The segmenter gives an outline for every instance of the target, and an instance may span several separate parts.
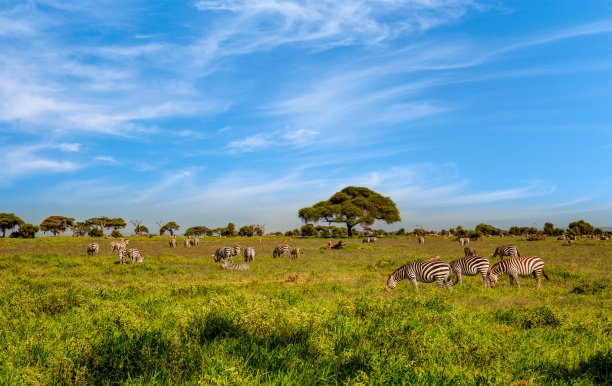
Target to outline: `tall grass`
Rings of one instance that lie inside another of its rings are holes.
[[[484,289],[481,277],[467,277],[450,292],[422,283],[417,294],[408,283],[400,283],[392,294],[383,291],[387,275],[403,263],[439,255],[448,261],[461,255],[460,243],[449,239],[428,240],[422,247],[413,239],[383,239],[363,246],[358,239],[348,240],[348,249],[335,251],[320,248],[325,240],[272,238],[204,239],[198,247],[169,249],[165,238],[133,238],[131,243],[145,254],[145,264],[121,266],[110,252],[107,240],[102,240],[100,256],[85,255],[86,238],[46,238],[10,241],[0,245],[0,382],[7,384],[168,384],[173,383],[236,384],[280,383],[285,384],[506,384],[510,383],[597,384],[612,382],[612,284],[612,242],[600,241],[593,245],[563,246],[562,242],[550,239],[536,242],[514,239],[523,255],[540,255],[551,278],[538,290],[532,277],[521,278],[521,290],[512,288],[504,278],[495,289]],[[210,255],[222,244],[254,245],[258,253],[250,271],[233,272],[221,270]],[[298,260],[272,259],[273,245],[285,241],[302,248],[306,255]],[[490,255],[496,246],[507,241],[491,238],[473,244],[477,252]]]

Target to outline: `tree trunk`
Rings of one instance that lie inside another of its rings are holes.
[[[2,229],[2,237],[4,238],[5,237],[6,229]]]
[[[347,229],[348,237],[352,237],[352,230],[353,226],[347,223],[346,226],[347,224]]]

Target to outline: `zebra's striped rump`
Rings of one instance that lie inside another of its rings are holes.
[[[389,291],[395,288],[398,282],[405,279],[409,279],[413,285],[414,289],[418,291],[417,281],[425,283],[430,283],[435,281],[441,289],[444,283],[449,290],[451,290],[452,283],[451,268],[449,264],[439,259],[433,259],[428,261],[408,263],[404,265],[390,275],[384,290]]]
[[[275,258],[281,256],[286,257],[290,252],[291,247],[287,244],[278,244],[273,252],[273,258]]]
[[[227,247],[222,247],[218,249],[217,250],[213,256],[214,256],[215,262],[219,262],[223,260],[232,259],[234,255],[232,247],[226,246]]]
[[[90,243],[87,247],[86,251],[88,255],[92,255],[96,254],[96,256],[99,252],[99,244],[94,242],[95,243]]]
[[[488,278],[492,287],[494,287],[497,283],[497,277],[502,274],[509,274],[511,287],[516,282],[517,287],[520,288],[518,280],[518,276],[524,276],[533,275],[536,280],[537,286],[538,288],[540,285],[540,273],[548,280],[550,280],[548,276],[543,270],[544,264],[543,260],[536,256],[531,256],[529,257],[516,257],[501,261],[493,265],[488,272]]]
[[[245,262],[250,262],[254,261],[255,255],[255,248],[252,246],[247,246],[244,251],[244,256]]]
[[[487,275],[490,265],[489,260],[483,256],[471,256],[454,260],[450,264],[452,271],[455,275],[455,279],[453,281],[453,286],[458,282],[462,285],[462,275],[471,276],[481,274],[484,282],[485,288],[489,286],[489,281]]]

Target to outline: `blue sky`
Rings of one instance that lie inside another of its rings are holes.
[[[347,0],[343,1],[251,0],[208,0],[183,2],[14,0],[0,3],[0,212],[11,212],[36,225],[49,215],[66,215],[80,220],[100,216],[140,219],[153,231],[157,221],[177,221],[183,231],[192,225],[265,224],[268,231],[299,228],[298,209],[324,200],[347,185],[365,186],[394,199],[404,221],[389,226],[378,223],[374,227],[414,229],[415,223],[433,229],[475,225],[482,222],[501,227],[541,225],[548,220],[562,227],[580,218],[599,226],[612,226],[612,3],[608,1]]]

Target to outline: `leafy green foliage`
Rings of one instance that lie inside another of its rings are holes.
[[[578,220],[580,221],[576,221],[569,224],[568,227],[567,233],[573,235],[578,236],[585,235],[594,234],[594,227],[590,224],[586,222],[583,220]]]
[[[194,226],[189,228],[185,231],[185,235],[187,235],[191,231],[190,235],[200,236],[209,235],[207,236],[212,236],[212,230],[205,226]]]
[[[165,234],[166,230],[167,231],[171,234],[169,235],[174,235],[174,232],[179,230],[180,226],[175,222],[171,221],[162,226],[159,231],[160,236]]]
[[[342,223],[346,224],[347,232],[350,237],[352,234],[352,228],[360,224],[367,225],[371,225],[377,220],[382,220],[389,224],[395,222],[401,221],[399,213],[394,202],[389,198],[381,195],[367,188],[349,186],[334,194],[326,201],[322,201],[310,207],[303,208],[298,211],[299,218],[306,223],[311,222],[325,221],[329,224],[334,223]]]
[[[5,237],[6,231],[12,229],[16,226],[24,224],[24,221],[20,218],[14,215],[14,213],[0,213],[0,229],[2,232],[2,237]]]
[[[50,232],[57,236],[62,236],[63,232],[67,230],[69,226],[72,226],[74,222],[74,218],[69,218],[64,216],[54,215],[55,216],[50,216],[43,220],[40,225],[40,229],[44,232]]]
[[[255,233],[254,228],[252,225],[246,225],[242,227],[239,230],[238,234],[241,236],[248,237],[252,237],[254,234]]]
[[[36,233],[40,230],[38,226],[31,224],[22,223],[19,227],[18,231],[14,232],[11,233],[10,237],[15,238],[35,238]]]
[[[113,230],[111,233],[111,237],[115,238],[119,238],[123,237],[122,233],[118,230]]]

